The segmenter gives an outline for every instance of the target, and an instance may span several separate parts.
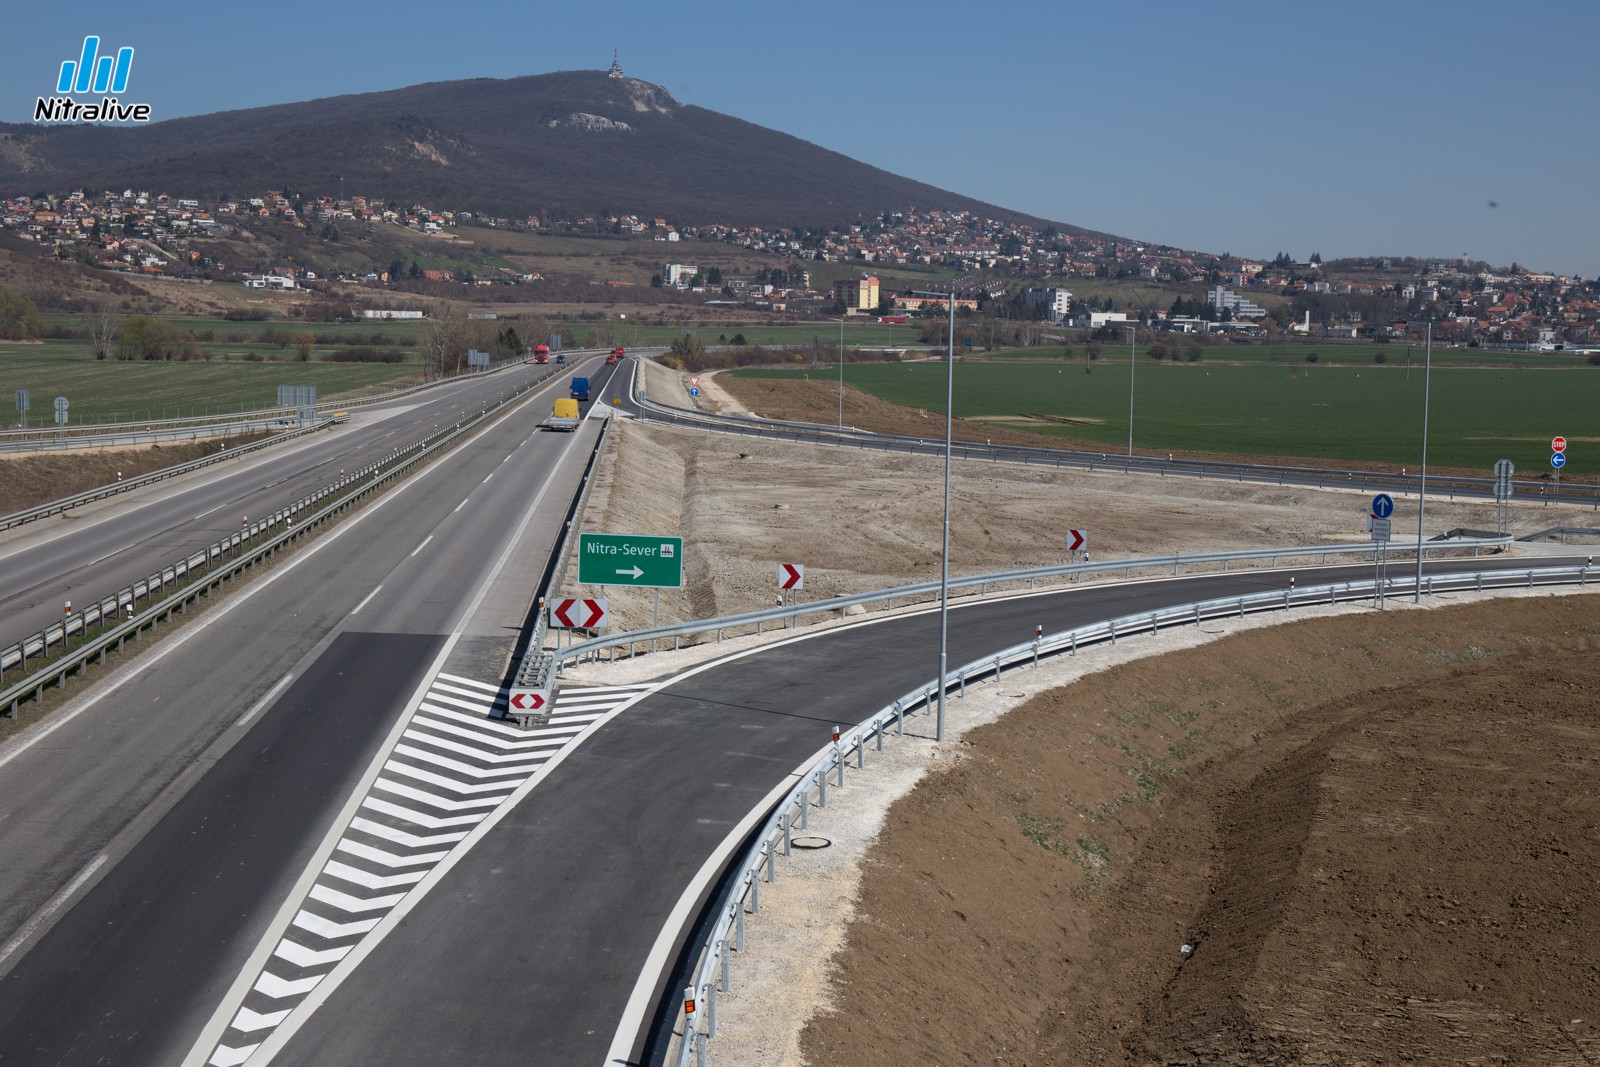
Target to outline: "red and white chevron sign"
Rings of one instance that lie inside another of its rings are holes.
[[[593,629],[603,625],[607,615],[607,601],[603,599],[580,599],[571,598],[552,601],[550,608],[550,625],[574,629]]]
[[[1068,531],[1067,544],[1067,548],[1069,552],[1080,552],[1085,550],[1087,534],[1085,530],[1072,529]]]
[[[781,590],[796,590],[803,589],[805,566],[800,564],[783,563],[778,565],[777,572],[778,582]]]
[[[546,695],[541,690],[529,689],[511,689],[508,695],[508,702],[512,714],[521,713],[525,714],[541,711],[548,702]]]

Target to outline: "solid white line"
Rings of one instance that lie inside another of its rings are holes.
[[[288,685],[294,676],[292,672],[287,674],[276,684],[235,722],[234,727],[241,727],[248,723],[256,714],[270,704],[284,687]]]
[[[434,535],[430,534],[413,551],[409,556],[414,557],[432,540]]]
[[[351,610],[349,614],[353,615],[359,612],[383,588],[381,584],[373,589],[356,607]]]
[[[646,1015],[652,1007],[654,990],[671,959],[673,947],[679,934],[684,930],[701,896],[731,855],[780,798],[794,788],[794,783],[819,759],[832,748],[831,744],[820,749],[815,757],[779,782],[729,833],[706,860],[684,891],[663,926],[640,972],[604,1062],[608,1064],[627,1062]]]
[[[0,949],[0,965],[32,936],[33,931],[77,892],[109,858],[106,853],[100,853],[61,890],[20,930]]]

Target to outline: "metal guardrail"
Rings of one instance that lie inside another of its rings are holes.
[[[667,1060],[681,1067],[706,1067],[709,1041],[717,1035],[717,995],[731,988],[733,954],[744,950],[746,914],[759,914],[761,881],[776,882],[779,856],[790,856],[793,829],[806,829],[811,803],[825,808],[830,775],[836,789],[844,786],[847,767],[853,756],[857,770],[864,768],[869,741],[881,752],[885,733],[892,724],[897,735],[903,734],[905,716],[936,705],[938,679],[912,690],[847,731],[835,730],[834,739],[808,769],[801,772],[799,784],[779,803],[725,881],[728,886],[715,910],[716,920],[698,950],[692,980],[681,996],[684,1009],[674,1030],[678,1052]],[[992,676],[998,681],[1006,669],[1038,661],[1041,656],[1076,652],[1077,648],[1179,625],[1198,625],[1210,619],[1376,598],[1378,581],[1340,583],[1208,600],[1115,618],[1026,641],[957,667],[947,675],[947,690],[963,696],[967,682]],[[1424,576],[1424,594],[1542,585],[1587,584],[1593,568],[1566,566]],[[1416,592],[1414,575],[1383,582],[1385,596]]]
[[[244,455],[317,431],[331,425],[332,419],[323,419],[312,425],[186,462],[59,499],[39,506],[0,517],[0,530],[6,530],[92,502],[149,485],[159,481]]]
[[[0,691],[0,715],[13,715],[23,699],[38,698],[49,684],[64,686],[72,673],[82,671],[92,659],[103,663],[106,650],[119,650],[126,639],[134,637],[205,593],[418,466],[455,441],[495,418],[538,385],[532,382],[481,411],[479,415],[434,432],[280,510],[126,588],[75,613],[66,614],[62,621],[0,651],[0,682],[9,667],[25,667],[27,659],[66,644],[75,636],[86,638],[76,649]],[[331,497],[332,501],[295,524],[294,516]],[[179,584],[182,579],[189,583],[155,603],[151,597]],[[281,531],[251,548],[253,541],[281,526]],[[132,613],[141,596],[149,605],[142,613]],[[130,617],[105,629],[122,612]],[[101,626],[100,634],[90,637],[89,628]],[[198,581],[192,580],[202,567],[206,574]]]
[[[728,616],[659,626],[590,639],[553,652],[553,668],[558,679],[564,666],[598,658],[599,653],[629,646],[630,657],[638,645],[672,639],[675,650],[683,637],[713,632],[719,642],[726,631],[746,629],[759,634],[767,624],[797,625],[803,616],[837,614],[843,618],[851,607],[882,603],[885,610],[893,609],[895,602],[936,599],[941,586],[937,580],[900,587],[795,604]],[[949,579],[952,592],[976,590],[979,597],[987,595],[992,587],[1006,586],[1008,595],[1022,582],[1032,591],[1041,580],[1064,578],[1076,582],[1089,574],[1121,571],[1130,578],[1134,571],[1168,570],[1175,575],[1183,568],[1217,563],[1224,574],[1233,563],[1265,560],[1274,568],[1280,559],[1305,559],[1317,557],[1325,564],[1330,555],[1371,559],[1377,551],[1374,542],[1350,544],[1172,555],[1046,567]],[[1481,540],[1422,544],[1424,556],[1502,549],[1511,544],[1510,537]],[[1417,545],[1388,541],[1387,558],[1391,564],[1408,558],[1414,561]],[[530,684],[519,676],[517,685]]]

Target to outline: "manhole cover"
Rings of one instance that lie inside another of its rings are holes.
[[[792,837],[791,842],[792,848],[807,849],[821,849],[831,846],[831,840],[824,837],[808,836],[806,837]]]

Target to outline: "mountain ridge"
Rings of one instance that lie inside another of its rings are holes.
[[[579,216],[626,212],[662,216],[684,224],[827,225],[914,207],[966,211],[997,219],[1023,221],[1082,235],[1093,231],[989,204],[876,168],[810,142],[708,109],[678,102],[661,86],[600,71],[570,71],[505,78],[473,78],[163,120],[145,127],[0,125],[0,195],[23,195],[44,189],[146,187],[183,195],[238,196],[270,187],[328,194],[343,176],[345,190],[385,201],[421,202],[506,216]]]

